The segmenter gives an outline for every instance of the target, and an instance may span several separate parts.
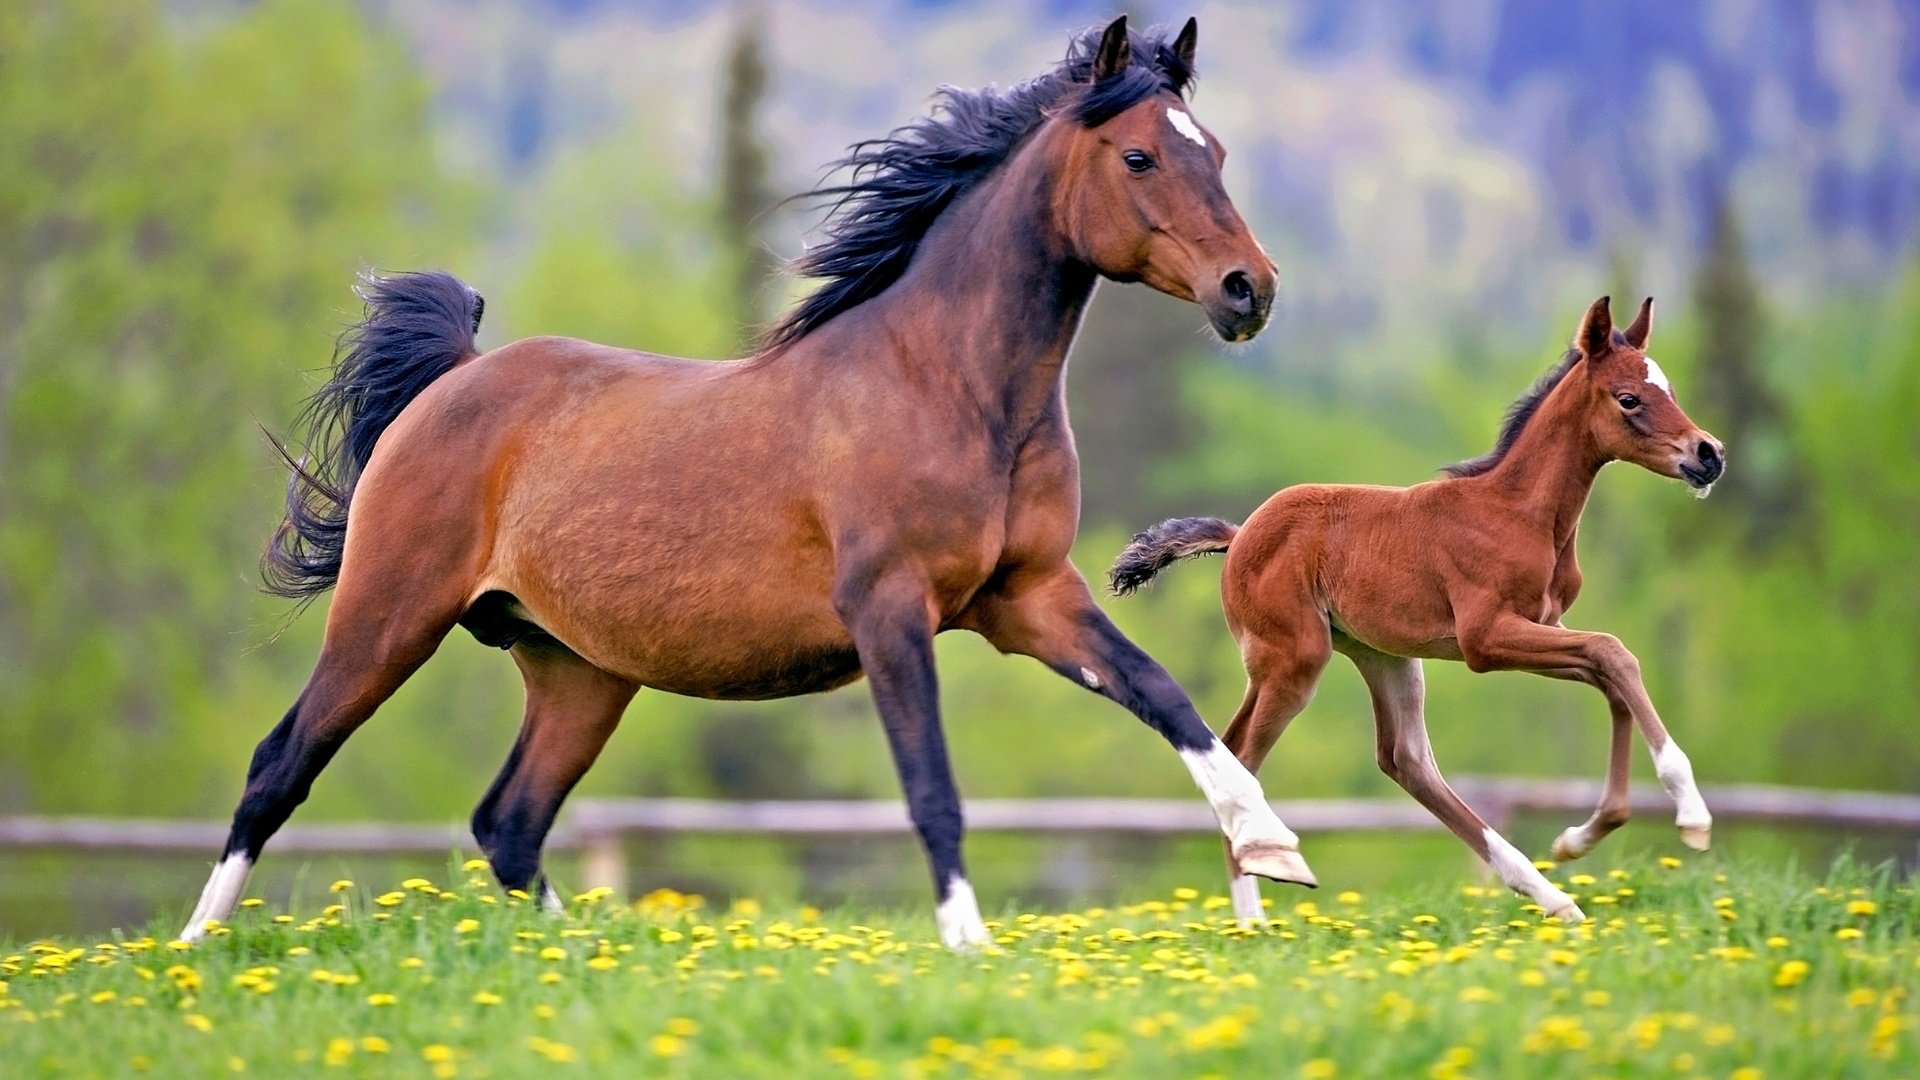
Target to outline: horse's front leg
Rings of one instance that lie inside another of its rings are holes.
[[[940,722],[936,674],[933,657],[934,607],[924,580],[910,573],[855,570],[844,574],[835,594],[836,609],[851,632],[901,779],[911,819],[927,854],[934,879],[937,924],[942,941],[952,949],[975,949],[991,942],[966,876],[962,855],[963,820],[959,796],[952,776]]]
[[[1063,676],[1121,704],[1162,735],[1175,748],[1214,811],[1240,872],[1315,887],[1318,882],[1299,852],[1299,840],[1271,809],[1256,778],[1202,721],[1187,695],[1164,669],[1126,638],[1096,604],[1082,577],[1070,564],[1063,564],[1043,574],[1010,576],[995,592],[978,597],[957,625],[977,631],[1002,652],[1033,656]]]

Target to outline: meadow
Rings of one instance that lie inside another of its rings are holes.
[[[943,951],[925,914],[766,909],[661,890],[626,904],[600,892],[577,895],[559,917],[494,886],[476,861],[451,868],[447,886],[417,877],[382,892],[341,880],[308,911],[275,912],[256,900],[201,946],[176,942],[161,928],[91,941],[0,942],[0,1058],[9,1076],[219,1075],[1008,1077],[1050,1073],[1114,1076],[1732,1077],[1920,1076],[1914,991],[1920,988],[1920,891],[1884,872],[1841,861],[1820,877],[1705,857],[1551,869],[1593,918],[1563,927],[1496,886],[1455,880],[1387,895],[1271,890],[1268,925],[1241,929],[1221,896],[1189,888],[1116,906],[1057,913],[999,913],[996,947],[976,956]]]

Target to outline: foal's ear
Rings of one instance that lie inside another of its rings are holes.
[[[1190,16],[1172,44],[1172,51],[1183,67],[1189,72],[1193,71],[1197,41],[1197,19]]]
[[[1624,332],[1625,339],[1636,350],[1644,351],[1650,338],[1651,324],[1653,313],[1653,297],[1647,297],[1643,301],[1636,319]]]
[[[1117,74],[1126,68],[1130,60],[1130,49],[1126,15],[1121,15],[1107,27],[1094,58],[1092,74],[1095,82]]]
[[[1604,296],[1593,302],[1583,317],[1574,338],[1574,346],[1590,357],[1602,354],[1611,346],[1612,325],[1609,305],[1610,297]]]

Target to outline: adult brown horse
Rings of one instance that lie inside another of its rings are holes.
[[[1007,91],[945,91],[943,112],[852,150],[827,241],[798,264],[825,283],[774,327],[764,350],[737,362],[694,362],[560,338],[533,338],[476,355],[480,297],[446,274],[401,275],[370,282],[367,319],[351,332],[333,378],[309,406],[313,465],[295,463],[287,517],[265,564],[277,592],[307,598],[337,585],[317,666],[299,700],[256,750],[226,848],[182,937],[229,915],[262,848],[348,736],[459,626],[511,652],[528,689],[524,726],[502,771],[474,814],[473,831],[503,884],[558,901],[540,873],[540,847],[563,799],[595,758],[640,686],[705,698],[764,699],[828,690],[867,675],[934,876],[940,936],[955,948],[987,940],[961,857],[962,820],[939,721],[932,639],[942,629],[972,629],[1005,652],[1026,654],[1132,710],[1179,750],[1213,807],[1244,870],[1311,884],[1295,839],[1170,677],[1112,626],[1067,558],[1078,519],[1078,466],[1062,393],[1066,356],[1098,278],[1142,282],[1202,306],[1219,337],[1242,342],[1266,324],[1276,270],[1223,191],[1221,144],[1186,111],[1196,32],[1191,19],[1176,37],[1129,34],[1124,18],[1079,38],[1056,69]]]
[[[1225,550],[1222,605],[1249,674],[1249,687],[1224,741],[1255,772],[1292,719],[1305,706],[1334,650],[1348,656],[1369,686],[1375,715],[1378,765],[1465,841],[1512,888],[1563,919],[1583,919],[1579,907],[1452,792],[1437,768],[1426,733],[1421,658],[1463,660],[1474,671],[1519,670],[1588,683],[1604,693],[1612,710],[1611,752],[1603,798],[1590,821],[1565,831],[1553,845],[1556,858],[1577,858],[1627,819],[1631,727],[1637,723],[1653,755],[1658,777],[1675,801],[1681,838],[1695,849],[1708,847],[1711,821],[1686,755],[1669,736],[1645,690],[1636,658],[1612,635],[1571,630],[1560,622],[1582,587],[1575,555],[1577,525],[1601,466],[1620,459],[1687,483],[1703,496],[1724,469],[1724,448],[1683,412],[1662,369],[1646,352],[1653,317],[1650,298],[1624,332],[1613,329],[1607,297],[1599,299],[1584,316],[1569,352],[1511,409],[1494,452],[1447,469],[1451,477],[1408,488],[1300,484],[1274,495],[1239,527],[1213,517],[1171,520],[1136,536],[1110,572],[1115,593],[1131,592],[1176,559]],[[1234,905],[1243,921],[1262,918],[1257,884],[1229,855]]]

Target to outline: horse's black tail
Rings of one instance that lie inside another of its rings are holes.
[[[1219,518],[1197,517],[1168,520],[1136,534],[1126,549],[1116,558],[1109,575],[1110,590],[1117,596],[1127,595],[1146,584],[1164,568],[1179,560],[1227,551],[1239,527]]]
[[[298,454],[286,442],[268,435],[291,471],[286,498],[287,514],[273,536],[262,559],[262,576],[269,593],[306,601],[334,586],[340,572],[350,499],[380,435],[411,401],[432,382],[476,352],[474,343],[484,307],[483,297],[452,275],[436,271],[363,276],[356,291],[366,305],[363,319],[340,336],[331,377],[307,401],[295,425]]]

